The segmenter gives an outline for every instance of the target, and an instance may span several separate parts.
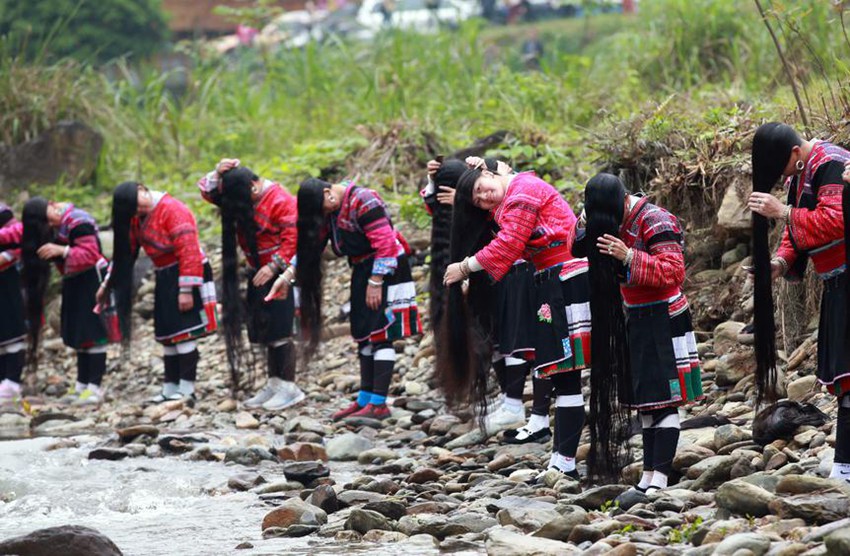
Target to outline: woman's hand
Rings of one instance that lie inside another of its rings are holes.
[[[377,278],[373,276],[367,285],[366,296],[366,304],[369,309],[376,310],[380,307],[382,301],[383,291],[383,276],[377,277]],[[379,282],[380,282],[380,285],[374,285]]]
[[[453,205],[456,191],[455,189],[447,186],[439,186],[439,192],[437,192],[436,197],[439,203],[449,205]]]
[[[476,169],[486,169],[486,164],[483,158],[474,156],[470,156],[465,159],[465,163],[471,168]]]
[[[239,166],[241,160],[237,159],[233,159],[223,158],[216,166],[216,171],[220,176],[230,170]]]
[[[276,279],[267,295],[264,299],[265,302],[269,302],[278,299],[285,300],[288,296],[291,283],[285,272]]]
[[[43,260],[49,260],[63,257],[66,247],[53,243],[46,243],[37,249],[37,256]]]
[[[263,265],[256,273],[253,278],[252,282],[255,287],[262,287],[270,280],[275,277],[275,273],[269,265]]]
[[[842,177],[845,182],[850,183],[850,161],[849,161],[845,163],[845,169],[843,173]]]
[[[109,298],[106,286],[104,283],[98,289],[96,293],[96,303],[98,306],[105,307],[108,303],[108,298]]]
[[[461,281],[466,278],[461,267],[461,263],[451,263],[447,268],[444,277],[444,285],[448,286]]]
[[[597,247],[602,255],[603,254],[609,255],[620,261],[625,261],[628,252],[628,248],[621,239],[609,234],[606,234],[597,239]]]
[[[427,171],[429,175],[433,177],[436,173],[441,167],[442,163],[436,160],[430,160],[427,164]]]
[[[788,206],[769,193],[763,193],[755,192],[750,195],[747,206],[749,210],[766,217],[775,219],[783,217]]]
[[[497,169],[496,173],[500,175],[507,175],[513,172],[512,167],[506,163],[498,159],[497,164]]]
[[[192,292],[180,292],[178,296],[178,307],[181,312],[187,312],[191,310],[194,306],[194,297]]]

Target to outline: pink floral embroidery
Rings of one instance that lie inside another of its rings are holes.
[[[537,317],[540,322],[552,323],[552,318],[551,309],[549,305],[544,303],[537,312]]]

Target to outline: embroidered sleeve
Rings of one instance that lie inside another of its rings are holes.
[[[496,281],[501,280],[516,260],[521,259],[527,243],[531,236],[538,217],[539,207],[523,199],[508,202],[503,209],[498,223],[500,228],[493,240],[486,246],[475,254],[477,260],[488,274]]]
[[[359,199],[360,203],[357,209],[357,223],[367,237],[372,248],[375,252],[372,275],[388,275],[394,273],[397,266],[398,246],[395,233],[385,208],[379,197],[372,191],[364,189],[359,193],[363,198]]]
[[[64,273],[69,274],[79,273],[92,267],[102,258],[97,237],[97,232],[94,226],[88,223],[81,223],[73,228],[70,232],[69,237],[69,249],[67,257],[64,260]]]
[[[647,251],[633,249],[633,257],[627,271],[627,284],[649,287],[664,288],[683,285],[685,277],[685,266],[681,230],[668,218],[662,218],[655,222],[645,224],[641,226]]]
[[[21,252],[19,246],[22,238],[23,230],[23,226],[21,222],[13,222],[0,229],[0,249],[3,249],[0,253],[0,270],[5,270],[19,260]]]
[[[280,226],[280,246],[277,252],[273,255],[273,259],[282,271],[292,260],[295,256],[297,245],[297,207],[295,199],[288,196],[286,198],[275,205],[274,221]],[[273,187],[281,187],[274,183]]]
[[[178,202],[173,202],[165,218],[166,230],[175,247],[175,255],[178,261],[179,271],[178,286],[183,287],[200,287],[203,283],[203,259],[198,236],[198,232],[194,217],[188,208]]]
[[[198,181],[197,185],[203,198],[209,202],[216,205],[220,205],[221,196],[220,185],[220,178],[217,172],[213,170]]]
[[[844,229],[842,211],[842,199],[843,181],[841,176],[844,168],[840,162],[832,161],[826,163],[817,170],[813,182],[819,183],[816,207],[812,210],[804,208],[795,208],[791,210],[790,220],[786,230],[791,245],[799,251],[807,251],[844,239]]]

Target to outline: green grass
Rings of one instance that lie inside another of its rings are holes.
[[[509,159],[518,168],[533,169],[571,196],[576,194],[600,163],[616,157],[617,130],[633,121],[630,149],[677,134],[710,137],[746,105],[759,116],[794,120],[786,79],[770,39],[751,3],[732,0],[655,0],[643,3],[638,17],[610,14],[510,27],[488,27],[473,21],[456,31],[427,36],[387,31],[370,44],[329,43],[273,54],[246,52],[238,60],[206,58],[194,44],[181,46],[195,63],[186,76],[185,93],[176,97],[166,86],[175,76],[151,68],[115,66],[109,76],[72,62],[30,66],[7,55],[0,56],[0,143],[16,143],[32,137],[59,119],[79,118],[103,132],[107,144],[93,185],[68,191],[60,185],[40,189],[56,196],[72,197],[106,221],[109,190],[125,179],[137,179],[185,199],[207,220],[214,213],[197,196],[193,183],[223,156],[237,156],[264,176],[280,181],[292,191],[305,176],[333,179],[360,172],[362,184],[379,188],[403,205],[403,217],[422,221],[413,197],[423,164],[436,153],[447,154],[497,130],[510,130],[509,140],[493,154]],[[794,4],[773,1],[771,20],[782,35],[811,109],[827,119],[843,117],[841,78],[846,83],[848,44],[841,40],[839,17],[824,3]],[[539,31],[546,49],[541,72],[524,72],[518,53],[532,26]],[[820,99],[830,99],[825,110]]]

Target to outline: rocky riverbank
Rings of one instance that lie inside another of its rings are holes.
[[[233,548],[261,548],[268,538],[315,536],[332,545],[390,552],[425,553],[438,550],[498,554],[715,554],[744,555],[850,554],[850,487],[827,479],[833,455],[835,402],[814,383],[814,330],[798,349],[784,356],[784,386],[789,400],[813,405],[829,417],[825,424],[798,426],[783,438],[764,438],[779,408],[754,419],[751,336],[746,332],[753,305],[745,277],[746,245],[734,239],[723,242],[707,234],[690,248],[714,254],[699,258],[702,268],[693,268],[688,288],[701,341],[706,400],[682,410],[683,430],[670,488],[648,496],[625,493],[640,474],[641,439],[638,433],[628,442],[636,462],[623,470],[622,485],[579,484],[552,472],[537,477],[549,459],[550,445],[503,446],[498,437],[484,439],[469,411],[454,415],[446,409],[432,376],[434,350],[431,336],[397,342],[398,364],[392,387],[392,418],[382,424],[366,419],[333,424],[328,416],[354,396],[358,381],[356,354],[341,313],[347,297],[347,268],[342,260],[328,263],[326,340],[316,361],[297,378],[308,397],[303,404],[279,414],[245,410],[230,396],[223,344],[217,337],[202,340],[198,387],[199,403],[191,408],[177,402],[145,407],[143,401],[158,390],[162,364],[151,330],[152,283],[142,282],[133,352],[124,358],[113,348],[106,385],[109,399],[99,408],[60,408],[55,402],[73,378],[73,358],[49,331],[35,390],[24,408],[9,408],[0,415],[0,437],[62,436],[51,448],[59,450],[78,445],[75,435],[97,435],[103,440],[88,453],[88,459],[144,461],[148,457],[219,463],[233,472],[226,485],[209,495],[250,491],[268,509],[251,542],[234,535]],[[337,462],[349,462],[355,472],[344,477],[332,471]],[[428,268],[417,265],[413,274],[424,287]],[[579,449],[580,461],[590,448],[586,437]],[[789,406],[783,420],[794,419],[796,406]],[[15,494],[0,490],[0,500],[8,502]]]

